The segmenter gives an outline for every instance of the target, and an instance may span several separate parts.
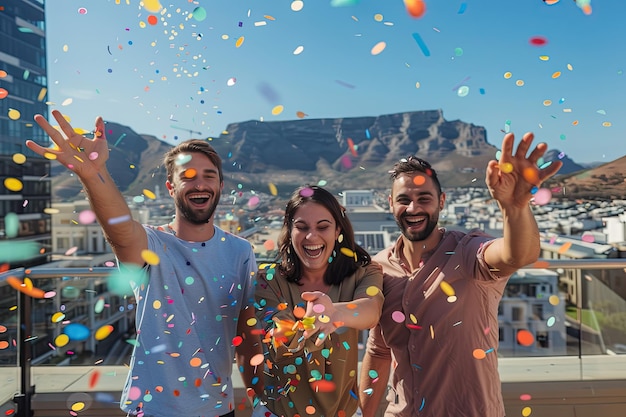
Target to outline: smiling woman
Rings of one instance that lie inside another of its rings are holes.
[[[357,410],[357,391],[358,330],[371,328],[378,322],[382,305],[382,273],[379,266],[371,263],[368,253],[356,244],[352,227],[343,208],[331,193],[317,186],[304,186],[295,190],[287,204],[279,244],[279,253],[276,264],[262,266],[259,272],[256,296],[258,317],[265,327],[266,350],[273,372],[267,372],[266,389],[261,400],[274,415],[339,415],[352,416]],[[281,392],[289,401],[279,400]],[[254,410],[259,416],[263,410]]]

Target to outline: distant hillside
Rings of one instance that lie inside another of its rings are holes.
[[[485,128],[464,122],[445,120],[441,110],[399,113],[372,117],[326,119],[309,119],[274,122],[250,121],[230,124],[221,136],[209,140],[224,159],[225,193],[239,189],[267,192],[270,182],[276,186],[280,194],[288,194],[296,187],[306,183],[315,184],[323,181],[330,190],[336,192],[347,189],[385,189],[389,187],[388,172],[396,161],[413,154],[432,162],[444,187],[484,186],[484,172],[487,162],[495,157],[501,138],[500,134],[494,139],[495,145],[488,143]],[[141,195],[143,190],[164,190],[165,172],[161,165],[164,153],[173,146],[150,135],[139,135],[130,128],[113,122],[106,122],[107,137],[111,150],[108,166],[115,181],[126,196]],[[588,170],[553,149],[543,158],[548,161],[561,157],[564,164],[559,176],[563,183],[555,181],[555,186],[566,185],[568,191],[593,190],[591,185],[576,182],[588,175],[590,184],[606,178],[617,183],[618,175],[626,172],[623,162],[611,172],[597,171],[607,164]],[[53,162],[53,200],[60,201],[80,198],[81,183],[68,171]],[[596,186],[600,194],[604,189]]]
[[[561,194],[570,198],[591,199],[626,199],[626,155],[612,161],[592,168],[574,172],[566,175],[560,175],[551,182],[551,185],[563,188]]]

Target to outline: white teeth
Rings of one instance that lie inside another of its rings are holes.
[[[210,195],[207,193],[195,193],[193,194],[189,194],[188,197],[191,198],[210,198]]]
[[[323,248],[323,245],[312,245],[310,246],[304,246],[305,249],[311,251],[317,250]]]

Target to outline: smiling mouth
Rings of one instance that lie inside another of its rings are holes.
[[[405,221],[409,227],[418,227],[425,223],[427,221],[427,217],[423,216],[419,216],[421,217],[410,217],[412,218],[405,217]]]
[[[210,199],[210,195],[205,193],[197,193],[188,196],[189,200],[193,203],[198,205],[202,205],[206,203]]]
[[[311,258],[317,258],[321,256],[324,248],[324,245],[304,245],[303,248],[306,255]]]

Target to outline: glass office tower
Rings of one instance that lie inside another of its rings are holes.
[[[3,268],[28,267],[48,262],[51,245],[51,226],[50,215],[45,213],[45,209],[51,206],[50,162],[31,152],[24,144],[26,139],[32,139],[41,144],[49,140],[42,130],[33,123],[33,116],[38,113],[47,115],[47,75],[44,0],[11,0],[0,4],[0,257],[0,264]]]

